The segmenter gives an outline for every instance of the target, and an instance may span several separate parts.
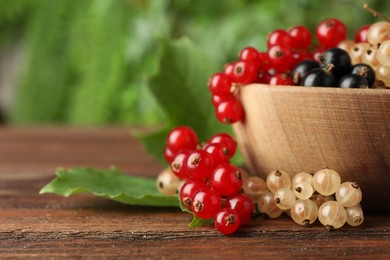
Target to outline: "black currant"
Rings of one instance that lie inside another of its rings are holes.
[[[319,60],[320,66],[324,68],[330,64],[333,64],[334,68],[333,67],[332,73],[338,81],[340,79],[351,71],[351,60],[349,55],[345,50],[338,48],[330,48],[322,53],[319,57]]]
[[[359,75],[355,74],[350,74],[345,76],[340,80],[339,85],[342,88],[367,88],[369,87],[368,82],[365,78]]]
[[[325,69],[318,68],[312,70],[308,73],[306,75],[303,80],[303,86],[325,87],[336,87],[336,83],[335,78],[332,74],[331,71],[332,65],[330,65]]]
[[[356,74],[361,76],[367,80],[368,84],[369,88],[370,87],[374,84],[375,78],[375,72],[371,66],[367,64],[362,63],[358,63],[360,64],[357,64],[352,67],[351,74]]]
[[[311,60],[304,60],[295,67],[291,74],[291,76],[295,85],[302,85],[303,83],[303,79],[307,73],[314,69],[319,68],[319,63],[315,61]]]

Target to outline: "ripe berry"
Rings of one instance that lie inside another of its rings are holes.
[[[186,171],[190,178],[200,180],[206,180],[211,174],[214,168],[214,161],[211,155],[207,152],[203,150],[197,149],[196,150],[192,150],[188,155],[186,162]]]
[[[239,227],[240,223],[240,219],[239,215],[235,210],[228,208],[224,208],[217,212],[217,213],[214,218],[214,225],[220,233],[227,235],[230,234],[234,233]]]
[[[178,126],[171,130],[168,135],[166,141],[166,145],[173,154],[174,154],[181,150],[186,149],[191,149],[189,150],[195,149],[198,143],[198,138],[196,133],[190,127],[186,126]]]
[[[276,73],[270,77],[268,84],[271,85],[294,85],[294,83],[291,78],[287,73]]]
[[[235,64],[238,62],[232,62],[225,64],[224,69],[224,71],[223,71],[225,75],[226,75],[230,78],[234,79],[234,70]]]
[[[232,81],[228,76],[221,72],[220,72],[213,74],[209,80],[208,85],[210,92],[214,95],[224,96],[228,96],[230,94],[231,88],[233,82]]]
[[[243,225],[249,222],[251,218],[254,208],[254,204],[252,200],[247,196],[243,194],[239,194],[229,198],[226,202],[225,207],[233,209],[239,214],[240,218],[240,225]]]
[[[239,121],[243,118],[244,114],[243,108],[240,102],[235,98],[232,98],[228,100],[220,103],[216,108],[216,115],[219,121],[226,124],[231,124],[235,123]]]
[[[257,73],[258,67],[254,62],[250,61],[240,60],[242,61],[239,61],[234,64],[233,75],[234,81],[238,83],[244,84],[248,84],[254,82],[257,77]]]
[[[331,48],[335,47],[343,40],[345,40],[347,34],[347,30],[345,25],[340,20],[333,18],[328,18],[319,23],[316,29],[316,35],[317,39],[323,48]]]
[[[213,106],[216,107],[221,103],[229,100],[230,99],[234,98],[234,96],[232,95],[224,96],[212,95],[212,98],[211,98]]]
[[[260,65],[259,54],[259,53],[256,48],[252,47],[247,47],[243,49],[242,49],[239,54],[240,60],[250,61],[256,64]]]
[[[272,68],[279,72],[285,72],[289,69],[291,64],[293,60],[293,53],[290,48],[283,45],[274,45],[267,50],[270,62]]]
[[[188,179],[189,177],[187,173],[187,169],[185,163],[186,165],[187,158],[190,152],[190,150],[184,149],[186,150],[182,150],[177,153],[176,154],[171,164],[171,169],[174,174],[179,178],[184,179]]]
[[[187,180],[182,186],[180,190],[180,200],[183,206],[191,210],[192,212],[192,199],[195,193],[199,191],[200,190],[207,189],[205,190],[209,189],[203,182],[196,180]]]
[[[291,73],[294,84],[298,85],[302,85],[302,80],[305,76],[307,73],[316,68],[319,68],[319,66],[318,62],[311,60],[305,60],[300,63],[293,69],[292,73]]]
[[[221,164],[228,163],[229,161],[229,156],[224,152],[224,148],[221,144],[217,143],[208,143],[203,147],[203,151],[204,150],[210,154],[213,158],[215,166],[217,166]]]
[[[175,154],[168,148],[170,147],[165,147],[164,150],[164,157],[167,163],[168,162],[170,165],[174,159]]]
[[[307,27],[303,26],[296,26],[291,28],[287,31],[292,39],[292,46],[290,47],[297,49],[308,49],[310,46],[312,42],[312,36],[310,31]]]
[[[236,142],[229,134],[225,133],[217,133],[219,134],[215,134],[209,141],[209,143],[218,143],[222,145],[224,150],[224,153],[228,155],[230,159],[235,153],[237,148],[237,144]]]
[[[220,197],[215,191],[208,189],[201,189],[195,193],[192,199],[192,205],[193,213],[200,218],[204,219],[208,219],[214,217],[217,212],[221,209],[222,202]]]
[[[309,86],[328,87],[334,87],[336,86],[336,82],[334,77],[330,72],[323,69],[318,68],[318,69],[311,70],[304,78],[303,81],[303,86]]]
[[[361,76],[367,80],[369,86],[371,86],[374,84],[375,78],[375,72],[371,66],[367,64],[360,63],[354,65],[351,70],[351,74],[356,74]]]
[[[355,42],[357,43],[364,42],[368,42],[368,32],[370,25],[368,24],[359,28],[355,35]]]
[[[212,189],[217,192],[220,196],[227,197],[235,195],[241,190],[242,186],[242,177],[240,169],[233,165],[226,163],[220,165],[216,167],[210,177],[209,182]]]
[[[332,73],[336,79],[340,79],[345,75],[350,72],[351,68],[351,60],[349,55],[345,50],[338,48],[332,48],[323,52],[319,57],[320,66],[323,68],[331,64],[333,65]]]
[[[359,75],[355,74],[350,74],[345,76],[340,80],[339,85],[342,88],[368,88],[369,86],[369,85],[366,79]]]
[[[270,48],[275,45],[283,45],[287,47],[292,47],[293,43],[293,40],[290,34],[284,30],[280,29],[276,29],[269,34],[267,38],[267,44],[268,48]]]

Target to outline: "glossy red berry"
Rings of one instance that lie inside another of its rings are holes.
[[[259,57],[260,59],[259,53],[256,48],[252,47],[248,46],[250,47],[246,47],[240,51],[240,55],[239,56],[240,60],[249,61],[253,62],[256,64],[260,65],[260,62]]]
[[[269,34],[267,38],[267,44],[268,48],[269,48],[275,45],[283,45],[287,47],[292,47],[293,41],[293,40],[289,33],[284,30],[280,29],[276,29]]]
[[[243,108],[241,104],[236,98],[233,98],[226,101],[220,103],[216,108],[216,115],[218,120],[223,123],[227,124],[231,124],[235,123],[239,121],[243,118],[244,114],[244,112]]]
[[[327,48],[331,48],[335,47],[342,41],[346,39],[347,33],[347,29],[345,25],[340,20],[333,18],[329,18],[324,20],[319,23],[316,29],[316,36],[318,41],[322,47]]]
[[[191,149],[189,150],[195,149],[198,143],[198,139],[197,135],[194,130],[187,126],[178,126],[171,130],[168,135],[166,141],[166,147],[168,147],[170,151],[174,154],[181,150],[186,149]]]
[[[258,66],[254,63],[255,62],[242,60],[237,62],[234,65],[233,74],[234,82],[245,84],[253,83],[257,77]]]
[[[370,27],[369,23],[368,25],[365,25],[359,28],[355,35],[355,42],[358,43],[364,42],[368,42],[368,31]]]
[[[254,208],[254,204],[252,200],[247,196],[243,194],[239,194],[232,197],[227,200],[225,206],[226,207],[234,209],[239,214],[240,218],[240,225],[243,225],[247,223],[251,220],[251,218]]]
[[[285,72],[290,69],[291,64],[293,61],[293,54],[292,49],[283,45],[274,45],[268,49],[268,54],[270,62],[270,64],[272,68],[279,72]]]
[[[215,166],[217,166],[224,163],[228,163],[229,161],[229,155],[224,152],[224,148],[221,144],[215,143],[208,143],[203,147],[203,151],[204,150],[210,154],[213,158]]]
[[[225,63],[224,70],[224,74],[233,79],[234,79],[234,70],[235,64],[238,62],[231,62],[226,64]]]
[[[201,190],[205,190],[210,189],[203,182],[196,180],[187,180],[182,186],[179,193],[180,197],[180,200],[183,206],[192,211],[192,197],[193,199],[195,193]]]
[[[167,147],[165,147],[164,150],[164,157],[167,163],[168,161],[169,165],[174,159],[175,154]]]
[[[210,138],[209,143],[218,143],[222,145],[225,153],[226,154],[231,158],[235,153],[237,148],[237,144],[233,137],[226,133],[217,133],[219,134],[215,134],[214,136]]]
[[[292,39],[292,42],[291,47],[296,49],[305,50],[309,49],[310,46],[312,42],[312,36],[310,30],[305,26],[294,26],[287,31]]]
[[[207,152],[203,150],[197,149],[190,151],[187,158],[186,165],[186,171],[190,178],[200,180],[206,180],[211,174],[214,168],[214,161],[211,155]]]
[[[239,228],[240,224],[240,219],[239,215],[235,210],[228,208],[224,208],[219,211],[216,214],[214,218],[214,225],[220,233],[227,235],[233,233]]]
[[[270,77],[268,84],[271,85],[287,85],[292,86],[295,84],[289,75],[290,74],[284,73],[276,73]]]
[[[176,154],[171,164],[171,169],[172,171],[178,178],[183,179],[188,179],[189,177],[187,173],[186,162],[187,162],[187,158],[191,150],[189,150],[185,149],[178,152]]]
[[[221,198],[216,192],[211,190],[212,189],[201,189],[195,193],[192,199],[192,205],[193,213],[200,218],[205,219],[213,218],[217,212],[221,209],[222,202]]]
[[[225,96],[212,95],[212,98],[211,98],[213,106],[216,107],[221,103],[229,100],[235,97],[233,95]]]
[[[239,168],[231,164],[225,163],[226,164],[221,164],[215,168],[209,179],[209,183],[211,188],[215,191],[221,196],[225,197],[229,197],[238,194],[242,187],[242,176],[241,172]]]
[[[230,95],[232,83],[233,83],[231,78],[223,73],[219,72],[214,74],[209,78],[208,85],[210,91],[213,95],[226,96]]]

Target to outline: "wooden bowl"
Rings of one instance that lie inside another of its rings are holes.
[[[254,174],[265,178],[270,171],[277,169],[285,170],[292,176],[300,171],[315,172],[326,166],[339,172],[341,177],[342,181],[356,181],[362,187],[363,199],[362,203],[365,210],[390,211],[390,90],[384,89],[343,89],[335,88],[272,86],[257,84],[251,84],[244,87],[236,94],[245,109],[245,119],[233,125],[239,148],[244,156],[247,167]]]

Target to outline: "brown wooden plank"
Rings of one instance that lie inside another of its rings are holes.
[[[114,165],[125,172],[145,176],[154,177],[164,167],[146,154],[145,150],[139,142],[128,134],[128,129],[69,129],[57,128],[31,129],[4,129],[0,130],[0,256],[7,258],[101,258],[157,258],[181,259],[186,258],[220,258],[233,259],[262,258],[266,259],[275,258],[286,259],[303,258],[320,259],[325,258],[390,259],[390,213],[366,212],[366,219],[364,225],[356,228],[348,227],[328,232],[318,223],[309,228],[302,227],[293,223],[287,216],[274,220],[257,217],[233,236],[222,236],[213,227],[191,229],[186,226],[191,219],[189,214],[180,212],[178,208],[157,208],[129,206],[84,194],[80,194],[65,198],[52,194],[38,195],[39,189],[54,177],[54,171],[58,166],[67,167],[79,165],[89,165],[93,167],[104,168]]]

